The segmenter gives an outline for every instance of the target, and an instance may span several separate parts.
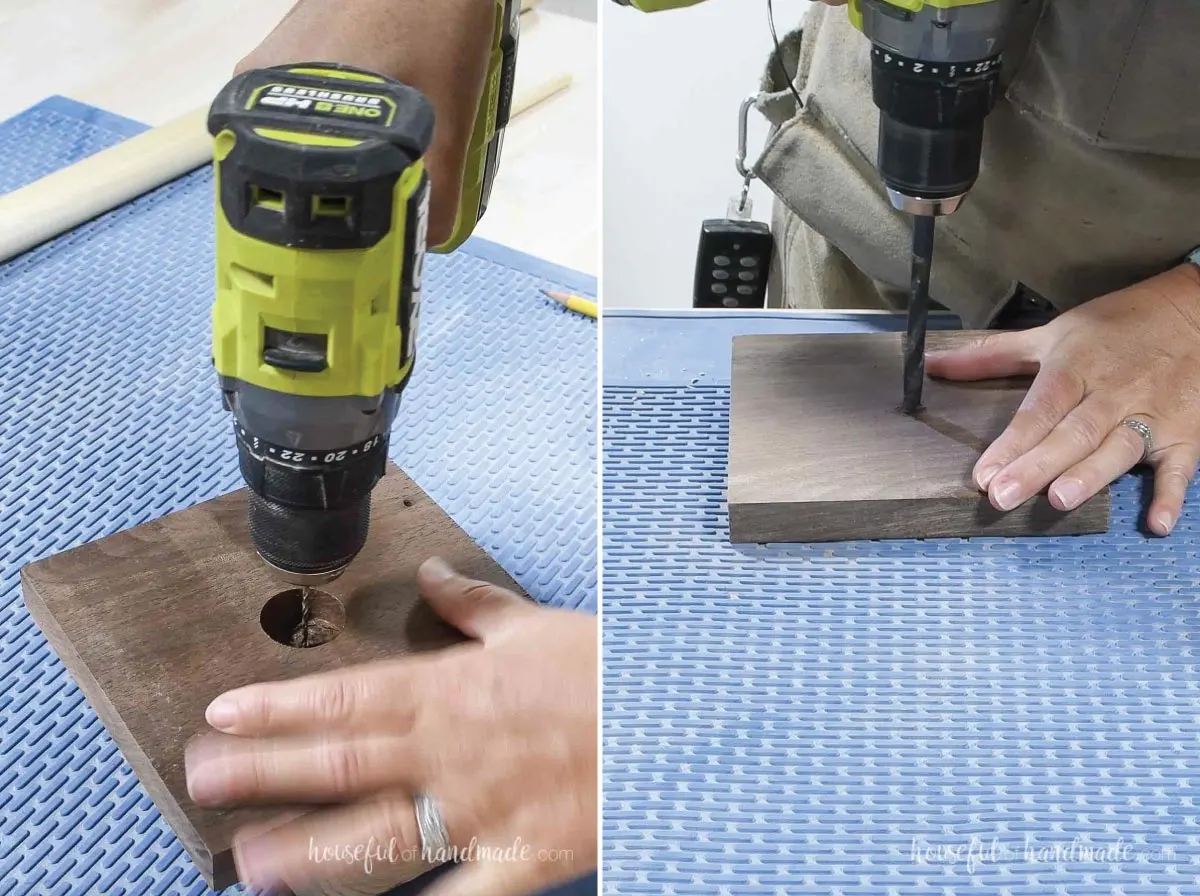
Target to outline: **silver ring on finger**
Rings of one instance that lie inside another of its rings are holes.
[[[1127,427],[1132,430],[1141,438],[1144,450],[1139,463],[1145,462],[1150,456],[1154,449],[1154,440],[1153,433],[1149,425],[1141,420],[1131,417],[1122,421],[1121,425]]]
[[[451,845],[445,821],[435,800],[430,794],[423,792],[414,795],[414,808],[420,843],[422,858],[427,861],[446,862]]]

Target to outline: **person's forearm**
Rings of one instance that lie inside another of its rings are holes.
[[[435,137],[426,162],[434,185],[430,225],[430,245],[436,245],[448,239],[453,228],[465,158],[486,75],[495,18],[496,0],[300,0],[289,15],[239,66],[239,71],[301,61],[349,64],[400,80],[421,91],[433,104],[437,115]]]

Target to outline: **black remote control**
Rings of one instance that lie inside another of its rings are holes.
[[[727,218],[705,220],[702,225],[695,272],[693,307],[727,309],[750,308],[765,308],[766,293],[774,246],[769,225],[760,222]]]

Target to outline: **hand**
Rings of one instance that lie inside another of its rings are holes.
[[[348,0],[339,4],[323,0],[300,0],[278,27],[236,67],[239,72],[297,62],[320,62],[348,64],[395,78],[421,91],[434,106],[436,121],[434,138],[425,160],[431,183],[429,246],[442,245],[452,234],[461,193],[466,154],[483,91],[495,21],[495,0]]]
[[[331,672],[292,681],[246,687],[220,696],[208,707],[207,718],[223,735],[204,736],[188,747],[188,790],[196,804],[211,806],[260,803],[291,805],[336,804],[304,816],[287,818],[278,827],[239,832],[233,851],[242,880],[258,888],[286,886],[297,892],[382,893],[429,870],[420,859],[412,792],[434,795],[462,865],[437,883],[436,896],[522,896],[578,877],[594,869],[597,861],[597,620],[589,615],[540,607],[506,590],[458,576],[439,560],[429,560],[417,574],[421,593],[441,616],[477,641],[447,650]],[[362,844],[374,861],[336,861]]]
[[[1006,431],[982,454],[973,472],[976,483],[998,510],[1011,510],[1048,488],[1051,505],[1061,510],[1074,509],[1142,460],[1145,445],[1139,435],[1121,422],[1131,417],[1147,424],[1154,436],[1154,449],[1145,460],[1155,469],[1154,495],[1146,522],[1153,533],[1166,537],[1176,525],[1200,455],[1200,277],[1188,264],[1131,287],[1087,303],[1034,330],[989,335],[973,346],[928,355],[929,375],[958,380],[975,380],[1036,374],[1033,384]]]

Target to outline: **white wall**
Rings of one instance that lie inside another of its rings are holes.
[[[598,21],[598,7],[600,0],[543,0],[540,8],[544,10],[583,19],[594,22]]]
[[[603,150],[603,292],[605,307],[690,308],[696,245],[702,219],[723,217],[729,197],[740,191],[741,181],[734,168],[738,106],[746,96],[756,91],[772,46],[764,0],[709,0],[696,7],[648,15],[610,3],[602,4]],[[775,0],[776,24],[780,38],[800,21],[808,0]],[[749,149],[752,160],[761,149],[768,129],[765,120],[752,109]],[[756,219],[770,222],[771,195],[757,181],[752,190]]]

